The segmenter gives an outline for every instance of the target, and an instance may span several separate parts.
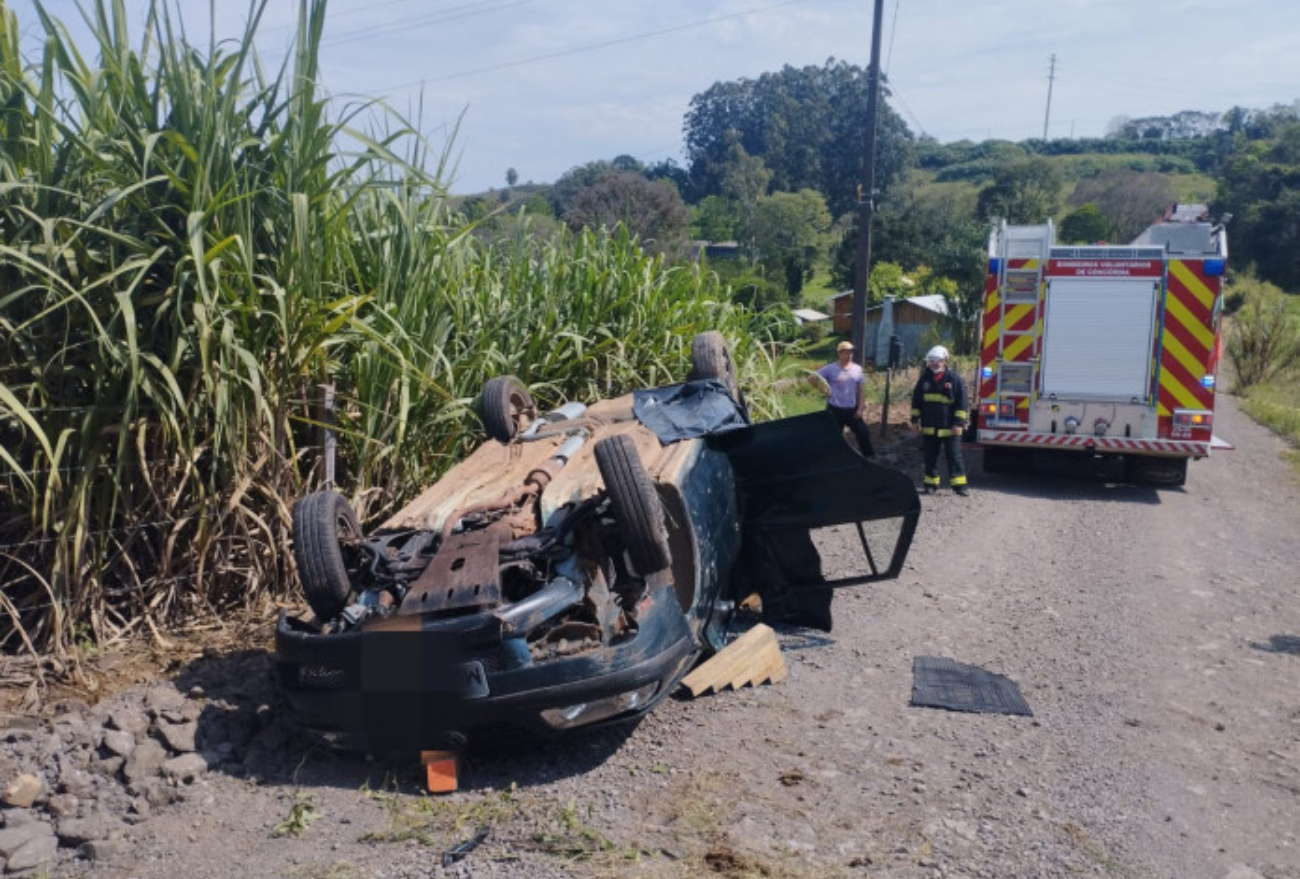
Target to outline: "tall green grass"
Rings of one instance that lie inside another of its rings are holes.
[[[44,40],[37,58],[22,57],[16,16],[0,1],[0,584],[0,650],[67,650],[75,630],[97,642],[168,627],[291,590],[294,583],[288,529],[292,500],[321,484],[319,387],[336,389],[341,447],[338,483],[371,521],[393,510],[462,455],[478,433],[474,401],[486,377],[510,371],[530,383],[543,403],[611,394],[681,378],[694,332],[718,327],[732,340],[743,370],[771,374],[775,362],[753,317],[733,308],[714,277],[645,256],[623,230],[583,232],[542,245],[526,235],[492,246],[480,245],[446,200],[444,153],[431,149],[401,117],[359,106],[335,116],[316,86],[325,1],[301,0],[295,51],[278,70],[265,70],[250,47],[267,0],[254,3],[241,41],[194,47],[163,1],[153,3],[137,46],[132,43],[122,0],[94,0],[83,7],[94,45],[76,47],[61,24],[36,7]],[[750,399],[760,414],[772,411],[774,397],[758,384]]]

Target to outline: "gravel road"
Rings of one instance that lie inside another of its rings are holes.
[[[1276,438],[1238,414],[1232,398],[1222,397],[1216,429],[1238,449],[1192,464],[1184,489],[1158,489],[1061,478],[983,475],[978,450],[968,450],[973,496],[928,496],[907,568],[899,580],[839,592],[833,633],[778,629],[790,674],[782,683],[664,703],[634,728],[584,734],[538,750],[476,755],[464,769],[462,792],[436,799],[420,794],[418,768],[331,751],[287,728],[277,717],[275,692],[248,679],[270,669],[265,655],[213,658],[188,670],[177,684],[191,702],[253,690],[257,751],[186,780],[173,778],[170,797],[144,811],[106,795],[84,796],[76,815],[113,822],[112,845],[90,862],[65,840],[49,875],[125,877],[550,877],[554,876],[741,877],[1168,877],[1172,879],[1300,879],[1300,575],[1300,493]],[[909,706],[914,656],[948,657],[1015,680],[1034,716],[959,713]],[[833,574],[858,553],[851,533],[823,541],[825,565]],[[484,826],[490,832],[464,859],[443,866],[442,852]],[[33,762],[21,738],[8,738],[10,765]],[[894,460],[920,477],[910,439]]]

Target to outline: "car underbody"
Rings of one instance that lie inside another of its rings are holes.
[[[282,685],[305,726],[351,734],[373,750],[431,748],[525,731],[544,734],[640,715],[667,696],[702,654],[722,648],[738,591],[758,590],[774,610],[798,607],[788,596],[898,576],[921,508],[909,478],[857,456],[826,413],[751,426],[734,386],[707,374],[686,384],[539,415],[515,379],[485,389],[485,420],[492,438],[370,534],[364,534],[345,499],[334,491],[307,495],[295,508],[295,553],[314,620],[281,615],[275,632]],[[838,581],[823,580],[809,536],[812,528],[856,522],[865,550],[866,574]],[[874,551],[863,522],[888,523]]]

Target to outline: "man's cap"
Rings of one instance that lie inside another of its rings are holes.
[[[852,351],[853,347],[852,343],[848,341],[841,341],[836,348],[836,352],[845,351],[845,350]]]

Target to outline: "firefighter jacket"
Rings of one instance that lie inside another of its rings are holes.
[[[913,423],[920,422],[922,435],[943,437],[960,435],[969,419],[968,414],[965,387],[960,377],[951,369],[946,370],[941,377],[936,377],[927,366],[914,388],[912,398],[911,419]]]

